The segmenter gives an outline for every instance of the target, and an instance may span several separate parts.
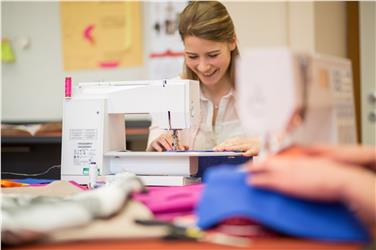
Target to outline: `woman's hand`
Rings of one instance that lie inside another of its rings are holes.
[[[287,149],[280,152],[279,155],[285,155],[286,153],[290,156],[300,156],[323,157],[337,162],[355,166],[368,168],[371,170],[376,171],[376,149],[374,146],[358,145],[331,145],[315,144],[317,145],[305,146],[293,146]]]
[[[213,148],[214,151],[242,151],[244,156],[257,156],[260,150],[260,141],[259,139],[251,138],[244,138],[237,137],[229,139]]]
[[[372,169],[376,172],[376,149],[374,146],[356,145],[314,145],[306,149],[308,155],[325,157],[333,160],[347,164],[356,165],[366,167]]]
[[[295,196],[311,199],[322,200],[335,200],[343,198],[342,192],[349,175],[347,169],[352,169],[343,164],[332,161],[326,158],[319,157],[297,156],[286,156],[274,156],[263,161],[259,162],[251,162],[247,164],[247,169],[250,173],[248,181],[251,185],[264,188],[275,190]]]
[[[166,132],[162,134],[154,140],[152,142],[148,147],[147,151],[155,151],[160,152],[165,151],[169,151],[173,150],[172,144],[173,140],[173,138],[171,132]],[[186,145],[181,145],[179,142],[178,145],[177,150],[187,150],[190,148]]]

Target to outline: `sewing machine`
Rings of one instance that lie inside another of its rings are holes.
[[[237,91],[239,116],[246,130],[252,135],[258,135],[262,137],[264,153],[273,153],[293,143],[301,144],[324,143],[334,144],[343,143],[356,143],[357,141],[353,92],[351,63],[348,59],[305,53],[299,53],[282,48],[274,49],[251,49],[242,54],[242,58],[237,63]]]
[[[80,83],[72,88],[72,92],[64,99],[62,151],[61,180],[72,180],[85,184],[89,182],[89,165],[95,163],[99,180],[116,173],[127,171],[143,176],[144,182],[148,185],[167,185],[177,178],[183,184],[190,181],[192,176],[197,172],[197,158],[192,154],[173,152],[127,152],[126,147],[126,140],[124,114],[143,113],[150,113],[160,128],[174,131],[189,128],[199,120],[199,85],[197,81],[185,80],[162,80],[156,81],[106,82],[98,82]]]

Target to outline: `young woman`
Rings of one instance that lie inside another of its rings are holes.
[[[231,18],[224,5],[215,1],[191,1],[180,15],[179,26],[179,32],[185,47],[185,60],[182,78],[200,81],[201,94],[200,98],[201,120],[198,127],[188,129],[179,132],[179,150],[189,149],[194,150],[216,150],[220,151],[231,150],[245,151],[245,155],[256,155],[259,150],[259,144],[257,139],[246,138],[240,123],[235,106],[235,98],[234,94],[235,86],[234,75],[235,67],[234,63],[235,57],[239,55],[234,25]],[[172,150],[172,134],[159,129],[157,124],[151,124],[147,151],[159,151]]]

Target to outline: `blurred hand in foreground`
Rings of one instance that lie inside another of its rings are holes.
[[[343,156],[340,152],[340,148],[334,150],[320,146],[318,151],[317,147],[307,148],[294,148],[285,151],[279,155],[272,156],[260,162],[249,162],[246,167],[250,174],[248,180],[249,184],[258,187],[274,190],[294,196],[313,200],[334,201],[340,201],[346,203],[349,207],[357,212],[361,218],[369,222],[375,223],[376,219],[376,173],[362,165],[356,165],[371,157],[372,151],[363,152],[363,150],[354,153],[354,158]],[[344,148],[344,152],[348,150],[348,148]],[[364,154],[363,157],[357,157]]]

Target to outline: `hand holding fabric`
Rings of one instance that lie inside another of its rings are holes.
[[[348,164],[325,157],[315,155],[314,157],[306,155],[307,150],[303,149],[300,154],[295,150],[290,156],[287,151],[280,155],[272,156],[261,162],[251,162],[247,164],[247,169],[250,173],[248,181],[250,185],[282,192],[294,196],[313,200],[334,201],[340,201],[345,203],[352,209],[356,210],[360,217],[369,222],[376,223],[376,209],[374,205],[375,197],[374,190],[375,192],[376,175],[371,171],[353,164]]]
[[[312,199],[327,200],[336,200],[343,196],[342,191],[344,190],[342,185],[345,179],[348,178],[346,171],[342,171],[343,166],[339,163],[334,163],[327,159],[323,158],[315,158],[303,156],[298,157],[282,156],[275,156],[262,161],[249,163],[247,166],[248,171],[250,172],[249,183],[253,185],[276,190],[296,196]]]

